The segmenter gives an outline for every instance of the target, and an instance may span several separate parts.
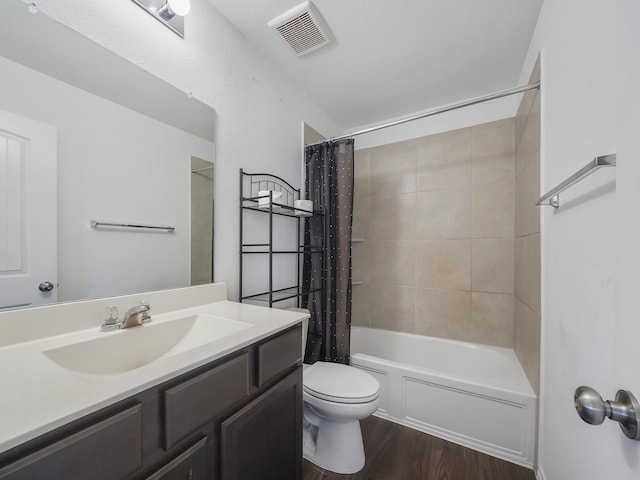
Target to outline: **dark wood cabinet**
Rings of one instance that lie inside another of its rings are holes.
[[[195,480],[207,478],[207,451],[206,447],[208,438],[204,437],[197,442],[192,446],[162,467],[151,475],[146,478],[146,480]]]
[[[221,480],[255,479],[266,480],[292,480],[301,478],[302,432],[301,412],[302,406],[302,366],[287,377],[222,423],[221,430],[221,445],[222,451]]]
[[[0,468],[0,480],[26,480],[51,479],[82,480],[86,479],[105,480],[116,478],[125,478],[142,467],[141,441],[142,437],[142,405],[138,404],[132,407],[82,429],[76,433],[61,439],[20,458]],[[95,456],[94,452],[103,452]]]
[[[227,408],[249,397],[249,353],[244,353],[239,356],[165,391],[164,393],[165,449],[169,448],[198,428],[217,416]]]
[[[92,480],[256,480],[300,480],[302,461],[302,398],[301,329],[298,325],[182,375],[57,429],[0,455],[0,480],[37,480],[41,479]]]

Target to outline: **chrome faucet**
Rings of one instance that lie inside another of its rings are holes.
[[[122,318],[118,319],[117,317],[113,318],[105,319],[101,327],[101,331],[109,331],[119,329],[123,329],[144,324],[152,320],[149,313],[151,307],[145,302],[140,302],[139,304],[127,310]]]

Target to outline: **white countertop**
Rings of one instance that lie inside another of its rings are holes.
[[[302,313],[254,306],[224,300],[151,316],[152,323],[131,328],[140,329],[148,328],[154,322],[163,322],[186,315],[199,314],[209,315],[249,324],[247,328],[220,339],[174,355],[160,358],[146,365],[124,373],[101,375],[75,373],[55,363],[41,352],[69,344],[113,334],[127,334],[128,329],[111,332],[102,332],[96,327],[66,333],[0,347],[0,378],[2,382],[2,392],[0,396],[0,453],[65,424],[226,355],[296,324],[308,315]]]

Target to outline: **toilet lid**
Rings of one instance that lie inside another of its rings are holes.
[[[364,403],[374,400],[379,396],[380,386],[378,381],[371,375],[354,367],[340,364],[325,362],[317,362],[304,369],[303,379],[304,389],[307,393],[321,399],[343,403]]]

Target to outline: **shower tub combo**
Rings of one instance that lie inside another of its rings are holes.
[[[509,349],[362,327],[352,327],[351,364],[372,374],[381,384],[380,405],[375,415],[512,462],[529,467],[533,465],[535,441],[536,397],[513,351]]]

